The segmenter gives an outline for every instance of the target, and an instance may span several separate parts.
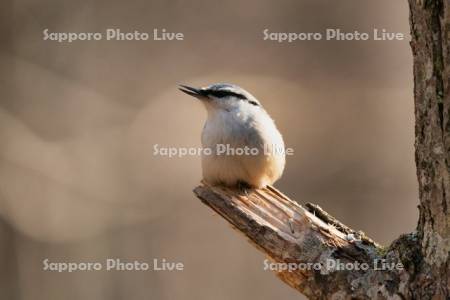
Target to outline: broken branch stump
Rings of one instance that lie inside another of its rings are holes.
[[[311,299],[375,299],[379,296],[405,295],[402,285],[408,274],[401,263],[399,254],[396,248],[386,250],[360,232],[356,232],[335,219],[316,205],[308,204],[303,207],[273,187],[243,192],[238,190],[220,186],[212,186],[204,182],[193,191],[199,199],[230,223],[239,231],[246,235],[253,245],[263,252],[274,262],[308,267],[295,270],[277,270],[277,276],[287,284],[296,289]],[[337,261],[340,265],[369,266],[368,270],[339,270],[326,268]],[[392,270],[376,270],[374,264],[385,262],[390,266],[397,266]],[[403,244],[408,241],[404,238]]]

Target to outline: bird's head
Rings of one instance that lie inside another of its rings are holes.
[[[214,84],[206,87],[196,88],[184,85],[180,85],[179,89],[183,92],[200,100],[203,102],[208,110],[216,110],[221,109],[229,111],[231,110],[243,108],[247,106],[261,106],[258,100],[248,92],[237,85],[219,83],[221,84]]]

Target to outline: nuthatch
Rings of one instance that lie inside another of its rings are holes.
[[[207,119],[204,126],[201,139],[203,148],[214,149],[209,155],[202,154],[202,163],[203,179],[212,184],[239,187],[261,188],[273,183],[281,177],[285,164],[285,155],[283,139],[274,122],[255,97],[238,86],[230,84],[214,84],[203,88],[197,88],[181,85],[179,89],[185,93],[198,99],[203,103],[207,111]],[[228,153],[219,154],[217,150],[220,145],[223,149],[225,144]]]

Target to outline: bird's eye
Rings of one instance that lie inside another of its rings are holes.
[[[239,99],[245,100],[247,99],[244,95],[230,91],[224,90],[217,90],[213,91],[209,91],[209,93],[208,94],[218,98],[222,98],[226,97],[233,96]]]
[[[231,93],[227,91],[222,91],[218,90],[220,91],[212,91],[210,94],[215,97],[219,98],[223,98],[229,96],[231,96]]]

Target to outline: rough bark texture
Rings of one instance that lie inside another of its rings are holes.
[[[450,0],[423,1],[409,0],[410,8],[410,22],[412,39],[411,44],[414,60],[414,66],[416,134],[416,162],[420,196],[420,215],[417,231],[423,257],[419,274],[420,280],[416,280],[419,290],[415,291],[415,296],[423,298],[430,298],[433,294],[437,298],[449,297],[449,270],[450,230],[449,226],[450,190],[450,97],[449,89],[450,81]]]
[[[221,187],[214,187],[204,183],[193,191],[206,204],[227,220],[236,228],[247,236],[254,245],[268,255],[274,262],[295,264],[303,267],[308,264],[323,267],[316,269],[308,267],[293,271],[277,270],[277,275],[286,283],[312,299],[450,299],[450,254],[450,95],[450,0],[409,0],[410,7],[411,43],[414,59],[414,84],[416,128],[416,161],[420,200],[420,216],[416,232],[401,236],[388,247],[384,249],[360,232],[356,232],[341,223],[317,206],[308,203],[304,208],[272,187],[243,194],[237,190]],[[367,264],[369,268],[362,270],[338,270],[325,267],[330,261],[360,265]],[[382,260],[384,269],[375,269]]]
[[[300,268],[293,271],[277,271],[277,276],[290,286],[312,299],[401,299],[409,294],[408,287],[403,284],[410,276],[407,270],[413,265],[409,260],[415,248],[411,247],[414,237],[406,236],[397,241],[394,249],[384,249],[368,238],[361,232],[356,232],[336,220],[316,205],[307,204],[305,209],[272,187],[251,191],[246,195],[237,190],[216,186],[211,186],[205,183],[194,190],[195,194],[204,202],[233,225],[236,229],[245,234],[255,246],[269,256],[272,261],[278,263],[294,264]],[[348,270],[343,267],[347,262],[360,270]],[[339,263],[340,269],[326,267],[330,262]],[[384,260],[385,270],[374,269]],[[365,263],[368,267],[365,271],[362,267]],[[399,263],[404,268],[398,268]],[[394,270],[387,269],[395,266]]]

